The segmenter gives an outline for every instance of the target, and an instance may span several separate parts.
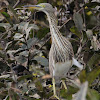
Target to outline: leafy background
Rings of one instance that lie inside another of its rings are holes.
[[[84,65],[84,69],[80,72],[74,65],[68,73],[66,83],[68,90],[65,90],[62,85],[56,88],[59,96],[62,100],[100,100],[100,1],[98,0],[12,0],[0,0],[0,100],[46,100],[50,99],[51,100],[57,100],[51,96],[53,96],[51,79],[49,75],[48,62],[48,55],[52,41],[50,37],[49,26],[46,15],[42,12],[36,12],[38,11],[24,9],[22,6],[29,4],[34,4],[43,3],[43,2],[52,4],[55,10],[55,14],[58,19],[58,27],[64,36],[68,38],[71,42],[73,46],[75,57]]]

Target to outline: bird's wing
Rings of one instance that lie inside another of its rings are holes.
[[[53,76],[53,72],[55,64],[55,62],[53,61],[55,61],[53,57],[53,48],[54,46],[52,44],[49,54],[49,65],[50,75]]]
[[[67,38],[63,37],[64,45],[67,49],[66,49],[68,52],[69,56],[69,60],[71,60],[74,56],[73,48],[71,44],[68,40]]]

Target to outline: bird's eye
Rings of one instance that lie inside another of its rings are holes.
[[[45,5],[40,5],[44,8],[45,8]]]

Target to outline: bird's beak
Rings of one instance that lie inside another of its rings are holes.
[[[22,7],[32,9],[34,9],[38,10],[42,7],[38,5],[26,5]]]

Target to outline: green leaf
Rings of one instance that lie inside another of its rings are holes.
[[[61,89],[60,93],[61,97],[66,98],[66,99],[70,96],[70,98],[71,98],[71,95],[68,95],[67,94],[67,90],[63,89]],[[68,99],[68,100],[72,100],[70,99]]]
[[[41,92],[43,91],[43,88],[41,83],[38,79],[35,83],[36,88]]]
[[[3,28],[9,27],[10,29],[11,25],[8,23],[0,23],[0,27],[5,27]]]
[[[57,1],[57,5],[62,6],[63,4],[63,2],[61,1]]]
[[[11,76],[8,74],[4,75],[2,75],[1,74],[0,79],[2,78],[6,79],[4,78],[9,78]]]
[[[79,78],[81,82],[82,83],[86,81],[86,71],[84,70],[82,70],[80,74]]]
[[[100,95],[97,91],[92,89],[88,89],[87,98],[87,100],[100,100]]]
[[[36,56],[35,58],[34,56],[34,60],[35,60],[40,64],[47,67],[49,65],[48,60],[48,59],[40,56]]]
[[[0,82],[0,88],[5,87],[7,86],[3,83],[1,82]]]
[[[100,6],[100,3],[98,2],[91,2],[87,3],[83,6],[86,6],[92,8],[96,7],[97,5]]]
[[[22,96],[25,98],[23,99],[30,100],[35,100],[31,97],[29,97],[26,95]],[[34,99],[37,100],[41,100],[39,99]]]
[[[15,21],[15,23],[19,23],[19,20],[15,10],[9,5],[8,6],[9,10],[11,11],[14,17]]]
[[[6,54],[2,51],[0,51],[0,57],[4,59],[6,56]],[[3,50],[2,46],[1,48],[0,46],[0,50]]]
[[[83,30],[83,20],[81,16],[78,12],[75,12],[73,16],[73,18],[75,25],[80,32]]]
[[[4,71],[9,69],[9,66],[5,63],[1,61],[0,62],[0,73],[2,73]]]
[[[10,18],[10,15],[8,13],[4,12],[2,12],[2,15],[7,18]]]
[[[70,31],[79,37],[81,37],[81,34],[80,33],[75,26],[74,26],[70,28]]]
[[[20,76],[17,80],[18,82],[28,78],[34,77],[31,75],[23,75],[25,76]]]
[[[17,97],[17,100],[19,100],[19,98],[18,94],[13,91],[14,90],[10,88],[8,91],[9,95],[8,93],[9,97],[9,100],[16,100]]]
[[[3,91],[0,91],[0,99],[3,100],[5,96],[9,95],[8,94],[8,92],[5,88]]]
[[[28,40],[27,41],[27,45],[23,44],[21,48],[18,50],[29,49],[34,45],[35,45],[36,41],[37,43],[37,38],[33,38]],[[28,44],[28,49],[27,47]]]
[[[88,76],[86,78],[89,83],[90,86],[92,83],[100,73],[100,66],[97,67],[85,76]]]
[[[13,79],[11,78],[0,78],[0,80],[6,80],[12,82],[13,82]]]
[[[49,28],[40,28],[40,30],[38,32],[37,34],[36,32],[36,36],[40,39],[41,39],[50,31]]]
[[[0,33],[2,33],[6,31],[4,27],[2,26],[0,26]]]
[[[9,23],[12,27],[13,24],[11,20],[10,15],[6,12],[1,12],[1,13],[7,22],[9,22]]]
[[[21,64],[25,63],[27,60],[27,59],[24,55],[20,55],[15,57],[18,63],[19,62]]]
[[[14,40],[18,40],[23,41],[24,39],[23,38],[23,34],[17,33],[14,35]]]
[[[89,28],[86,32],[87,37],[90,39],[92,39],[93,34],[92,30],[89,30]]]
[[[75,87],[71,86],[68,86],[68,93],[66,94],[70,95],[76,93],[79,89]]]
[[[11,41],[6,44],[5,50],[7,50],[11,49],[15,46],[18,41],[17,40],[15,41]],[[12,38],[11,36],[10,38]]]
[[[69,100],[72,100],[72,94],[74,94],[80,89],[76,88],[72,87],[73,86],[68,86],[68,90],[62,89],[61,88],[60,93],[61,97],[65,98]]]
[[[93,68],[93,65],[97,63],[100,59],[100,54],[96,53],[94,53],[92,57],[89,59],[88,64],[87,62],[88,67]]]

